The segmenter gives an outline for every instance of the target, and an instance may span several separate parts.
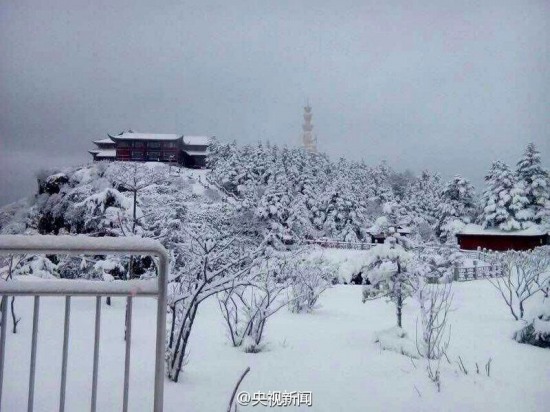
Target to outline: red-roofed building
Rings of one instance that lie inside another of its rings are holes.
[[[130,130],[116,135],[109,135],[108,139],[94,141],[97,149],[89,151],[92,155],[94,161],[105,160],[130,161],[149,161],[172,162],[191,168],[204,168],[206,164],[206,157],[212,137],[202,136],[189,136],[174,134],[159,134],[137,133]]]
[[[463,230],[456,235],[461,249],[468,250],[486,249],[495,251],[518,250],[530,250],[536,247],[550,244],[550,238],[549,234],[536,225],[524,230],[512,231],[508,232],[495,229],[484,229],[480,226],[471,224],[465,226]]]

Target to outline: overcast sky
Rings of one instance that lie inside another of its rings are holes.
[[[82,0],[0,0],[0,205],[35,192],[35,170],[89,162],[92,140],[130,128],[144,132],[216,135],[223,140],[247,143],[261,139],[288,145],[299,145],[304,101],[310,100],[320,149],[334,157],[363,158],[372,165],[385,159],[397,169],[419,171],[425,168],[440,172],[446,178],[459,173],[473,180],[478,189],[491,161],[498,158],[514,164],[528,141],[536,142],[546,165],[550,165],[550,2],[546,1],[282,1]]]

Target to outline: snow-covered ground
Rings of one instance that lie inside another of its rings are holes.
[[[292,314],[284,309],[268,321],[266,332],[267,351],[257,354],[246,354],[230,346],[225,338],[221,315],[215,300],[205,301],[192,332],[189,362],[179,383],[165,382],[165,411],[224,411],[237,378],[248,365],[252,368],[240,388],[247,391],[312,391],[313,407],[300,409],[319,411],[541,411],[546,410],[550,401],[550,350],[515,343],[509,335],[517,326],[501,302],[497,291],[486,281],[454,283],[454,310],[451,314],[452,337],[448,355],[453,364],[441,363],[441,393],[428,378],[423,360],[412,361],[403,355],[383,350],[373,341],[376,333],[393,326],[395,321],[394,306],[382,300],[361,303],[361,287],[340,285],[329,289],[320,299],[321,308],[310,314]],[[94,302],[93,298],[73,298],[66,411],[88,410],[91,381],[93,340]],[[63,313],[63,298],[42,298],[35,411],[55,411],[59,394]],[[103,306],[98,411],[121,410],[124,354],[123,328],[124,300],[114,299],[111,307]],[[152,402],[155,302],[149,298],[135,299],[130,404],[130,411],[150,411]],[[17,298],[16,307],[22,319],[18,335],[8,334],[2,411],[26,410],[32,298]],[[404,310],[404,327],[414,339],[416,311],[413,301],[408,300]],[[465,376],[456,365],[460,355],[469,373]],[[492,358],[490,378],[484,374],[484,364]],[[239,410],[260,410],[260,407],[240,407]],[[475,373],[477,361],[481,374]],[[288,407],[283,410],[301,410]]]

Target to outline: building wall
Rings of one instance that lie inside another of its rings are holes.
[[[181,162],[183,166],[191,168],[204,168],[206,165],[206,156],[193,155],[189,155],[185,152],[182,151],[181,156]]]
[[[116,141],[116,159],[120,161],[162,161],[166,162],[170,161],[181,162],[180,156],[181,142],[177,140],[163,141],[150,141],[128,140]]]
[[[475,235],[457,234],[458,240],[461,249],[470,250],[476,250],[479,248],[497,251],[516,250],[530,250],[536,247],[544,245],[548,243],[548,235],[530,236],[522,236],[490,235]]]

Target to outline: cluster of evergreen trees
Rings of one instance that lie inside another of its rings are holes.
[[[486,228],[496,228],[508,231],[528,228],[534,224],[544,224],[548,222],[550,214],[550,176],[548,171],[542,166],[540,154],[534,144],[529,144],[514,171],[503,161],[495,161],[485,178],[486,186],[482,200],[484,207],[479,219]]]
[[[409,226],[416,237],[426,241],[438,239],[443,242],[455,242],[454,234],[463,228],[465,224],[477,222],[488,228],[498,228],[502,230],[513,230],[525,228],[534,223],[538,224],[547,222],[549,214],[549,174],[542,166],[540,155],[533,144],[529,144],[514,173],[503,162],[495,161],[486,179],[487,186],[481,199],[477,197],[471,182],[460,176],[456,176],[445,184],[437,173],[423,171],[419,177],[409,172],[397,172],[383,162],[375,166],[343,159],[332,161],[324,154],[312,154],[298,148],[289,148],[266,144],[239,146],[234,143],[222,144],[214,141],[208,161],[211,169],[210,180],[251,211],[255,219],[264,222],[266,230],[279,241],[297,238],[328,238],[346,241],[370,241],[369,232],[389,226],[402,225]]]
[[[238,146],[234,143],[224,144],[214,141],[209,158],[210,180],[240,202],[242,206],[251,209],[256,220],[263,221],[270,234],[280,241],[298,238],[317,238],[324,237],[346,241],[371,241],[367,229],[376,227],[381,217],[391,225],[405,225],[414,227],[416,235],[425,235],[428,241],[433,234],[430,228],[437,222],[439,198],[443,185],[439,175],[425,171],[417,178],[409,172],[398,173],[384,162],[373,167],[361,162],[355,162],[343,159],[333,162],[323,154],[312,154],[298,148],[294,149],[265,144]]]
[[[469,223],[479,223],[485,227],[503,230],[520,230],[535,224],[550,226],[550,179],[548,171],[542,166],[540,154],[533,144],[528,145],[514,170],[501,161],[495,161],[486,177],[486,187],[481,197],[477,197],[471,182],[457,175],[445,184],[438,174],[424,170],[418,177],[407,171],[397,172],[384,162],[372,167],[361,161],[331,160],[326,155],[309,153],[300,148],[289,148],[266,144],[238,146],[234,143],[222,143],[215,141],[210,149],[208,181],[222,191],[229,202],[215,203],[228,206],[218,213],[235,215],[240,228],[259,241],[267,236],[280,243],[291,243],[297,240],[326,238],[345,241],[371,241],[372,232],[384,232],[398,225],[409,227],[417,240],[424,242],[436,241],[454,243],[456,233]],[[121,184],[121,164],[99,164],[41,177],[40,192],[29,209],[5,219],[0,215],[2,233],[21,233],[34,228],[40,233],[82,233],[94,236],[142,235],[151,228],[162,232],[163,219],[158,218],[164,209],[167,215],[187,206],[186,202],[203,203],[200,207],[191,206],[185,214],[187,219],[193,214],[210,207],[204,199],[194,199],[184,180],[175,177],[155,179],[149,165],[133,164],[131,181],[147,182],[142,189],[127,197],[128,184]]]

